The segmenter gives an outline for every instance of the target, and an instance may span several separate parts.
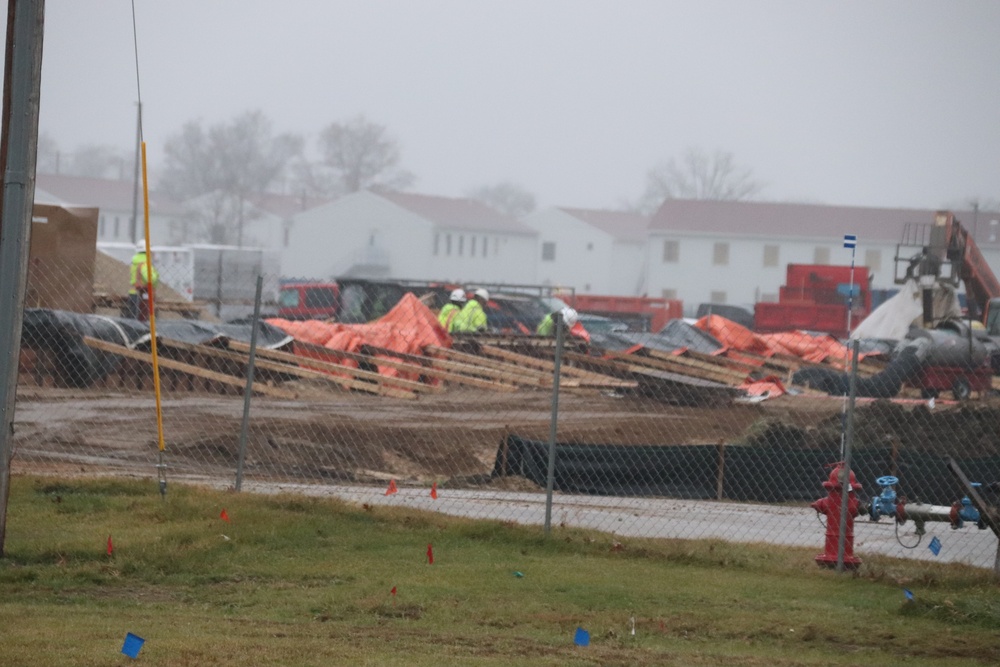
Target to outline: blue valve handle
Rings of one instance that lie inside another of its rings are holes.
[[[883,476],[876,479],[876,484],[883,487],[889,487],[897,484],[899,480],[894,476]]]

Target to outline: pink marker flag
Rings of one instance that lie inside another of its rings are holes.
[[[429,565],[433,565],[434,560],[433,549],[432,544],[428,544],[427,551],[427,559]]]
[[[226,509],[224,508],[223,508],[220,514],[220,519],[228,523],[230,522],[230,519]]]
[[[112,537],[110,534],[107,539],[107,548],[106,546],[107,555],[111,556],[113,553],[113,548]]]
[[[438,497],[437,486],[435,481],[432,485],[431,492],[430,490],[430,495],[432,499],[437,499]]]
[[[389,485],[385,493],[386,497],[387,496],[398,493],[398,489],[394,479],[390,481]]]

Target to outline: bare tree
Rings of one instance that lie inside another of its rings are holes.
[[[535,196],[517,184],[505,181],[491,186],[482,186],[468,191],[467,196],[471,198],[482,202],[514,218],[520,218],[532,212],[536,207],[536,201]]]
[[[652,168],[647,174],[647,186],[636,208],[649,213],[654,212],[664,200],[673,198],[730,201],[751,199],[762,190],[762,184],[752,178],[752,169],[736,166],[732,153],[720,151],[710,154],[696,148],[688,148],[680,162],[673,158]]]
[[[80,176],[118,180],[123,180],[131,177],[134,158],[116,147],[105,145],[85,145],[76,149],[69,157],[69,164],[65,169],[65,173]]]
[[[237,245],[243,245],[243,227],[248,218],[245,206],[248,195],[266,191],[282,174],[294,156],[301,152],[302,139],[292,134],[273,135],[271,122],[259,111],[251,111],[238,116],[230,122],[203,128],[200,121],[188,121],[179,133],[169,138],[165,147],[165,167],[159,186],[169,194],[182,201],[192,201],[192,218],[203,239],[217,242],[220,237],[234,236]],[[233,229],[234,234],[223,234],[219,228]]]
[[[385,126],[370,121],[360,115],[342,122],[334,122],[320,132],[317,143],[321,157],[319,163],[300,162],[295,167],[295,175],[302,189],[310,195],[335,196],[365,189],[400,190],[410,186],[415,179],[411,173],[399,168],[400,150],[398,142],[388,132]]]

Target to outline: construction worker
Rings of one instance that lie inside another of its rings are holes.
[[[565,307],[548,314],[541,320],[536,329],[536,335],[541,336],[554,336],[556,332],[556,322],[557,318],[562,318],[567,331],[573,327],[579,320],[578,312],[569,307]]]
[[[451,292],[449,302],[442,307],[438,316],[438,320],[441,325],[447,332],[451,332],[454,320],[468,300],[463,289],[459,288]]]
[[[473,333],[486,331],[488,322],[486,313],[484,309],[489,300],[489,294],[486,289],[480,288],[473,293],[473,298],[469,300],[453,320],[451,326],[451,333]]]
[[[153,265],[151,256],[148,263],[145,248],[145,242],[141,239],[136,245],[136,251],[132,258],[130,268],[130,286],[127,298],[122,309],[122,316],[140,321],[147,321],[149,317],[150,292],[158,285],[158,273]]]

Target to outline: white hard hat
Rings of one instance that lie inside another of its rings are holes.
[[[566,307],[561,310],[563,320],[567,327],[573,327],[579,320],[579,316],[576,310],[570,307]]]
[[[489,293],[486,289],[482,288],[478,288],[474,293],[475,296],[481,298],[486,301],[488,301],[490,297],[489,298]]]
[[[144,239],[141,239],[137,241],[136,246],[136,251],[143,252],[144,252],[146,248],[145,241]]]
[[[450,296],[450,300],[455,301],[464,302],[468,301],[464,289],[458,288],[451,292]]]

